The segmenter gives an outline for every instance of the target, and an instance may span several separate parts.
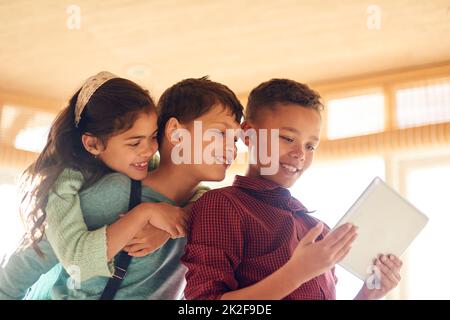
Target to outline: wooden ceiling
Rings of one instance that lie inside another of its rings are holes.
[[[272,77],[291,77],[303,82],[318,82],[363,74],[450,60],[450,0],[415,1],[407,0],[377,0],[381,15],[380,30],[367,28],[367,20],[373,16],[367,11],[373,1],[350,0],[336,1],[240,1],[228,0],[206,1],[125,1],[113,0],[91,1],[84,0],[68,1],[33,0],[0,1],[0,90],[62,101],[67,100],[85,78],[101,70],[108,70],[137,81],[152,91],[156,99],[166,87],[184,78],[207,75],[230,86],[235,92],[244,94],[257,84]],[[68,24],[77,16],[66,11],[72,2],[80,8],[80,29],[69,29]]]

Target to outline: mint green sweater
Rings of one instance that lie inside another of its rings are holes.
[[[81,282],[95,276],[103,276],[108,277],[112,276],[114,269],[112,262],[108,263],[107,254],[106,225],[111,224],[115,219],[107,223],[98,226],[89,230],[80,208],[80,198],[79,193],[84,183],[84,179],[81,173],[77,171],[66,169],[60,175],[54,185],[53,190],[49,195],[46,208],[47,220],[46,236],[56,255],[61,264],[66,270],[74,267],[78,268]],[[98,187],[107,184],[109,185],[113,176],[108,176],[103,183],[94,187],[88,194],[98,194]],[[98,201],[93,201],[85,208],[90,211],[98,206],[99,202],[103,204],[103,200],[98,199]],[[115,196],[115,191],[111,194],[104,194],[105,198],[105,203],[114,200],[111,196]],[[121,214],[128,210],[121,205]],[[124,197],[126,194],[126,190],[121,189],[120,192],[125,191]]]

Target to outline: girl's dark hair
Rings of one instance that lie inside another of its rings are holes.
[[[107,81],[96,90],[84,108],[77,128],[75,124],[75,107],[80,90],[71,98],[68,106],[60,112],[51,126],[46,145],[35,162],[30,165],[23,173],[21,187],[21,214],[27,230],[19,250],[31,244],[40,256],[42,254],[37,245],[44,235],[46,215],[45,209],[48,201],[48,195],[61,172],[67,168],[73,169],[81,172],[85,180],[83,190],[93,185],[107,173],[112,171],[85,149],[81,139],[83,134],[88,133],[98,138],[106,148],[109,138],[130,129],[139,115],[143,112],[147,113],[156,112],[155,104],[148,92],[133,82],[122,78],[114,78]]]

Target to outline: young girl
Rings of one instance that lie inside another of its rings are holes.
[[[107,177],[114,180],[109,174],[115,171],[123,174],[115,181],[129,187],[129,177],[139,181],[146,177],[149,163],[155,168],[157,159],[152,157],[157,150],[157,129],[155,105],[146,91],[131,81],[119,78],[108,72],[102,72],[88,79],[57,118],[52,126],[46,146],[36,161],[25,172],[25,183],[33,187],[25,193],[24,202],[29,213],[27,219],[30,229],[28,240],[40,255],[45,252],[44,259],[40,259],[29,251],[13,256],[5,270],[0,273],[0,298],[23,297],[23,290],[36,281],[38,277],[56,264],[55,254],[66,270],[75,269],[80,281],[96,276],[110,276],[114,273],[112,258],[131,241],[141,240],[141,248],[132,252],[136,256],[147,254],[167,240],[165,232],[149,227],[148,223],[153,224],[176,238],[184,235],[186,215],[180,208],[164,203],[143,203],[118,220],[114,219],[107,225],[100,225],[92,230],[87,230],[80,206],[80,193],[85,193]],[[19,266],[31,269],[31,273],[13,275],[8,269]],[[43,238],[46,224],[45,234],[52,246],[43,241],[38,245]],[[14,282],[19,282],[19,286],[13,286]],[[127,212],[125,207],[120,213]],[[142,238],[148,242],[142,244]]]
[[[171,138],[175,129],[184,128],[193,133],[193,120],[203,121],[205,130],[213,130],[223,135],[227,128],[238,128],[242,113],[242,107],[234,94],[226,86],[204,79],[189,79],[174,86],[166,91],[160,101],[158,122],[162,132],[159,137],[161,143],[161,165],[143,180],[143,201],[153,202],[162,201],[175,205],[182,205],[192,197],[199,182],[203,180],[220,181],[225,177],[225,170],[229,167],[225,163],[205,164],[190,164],[174,165],[171,160],[171,151],[180,142]],[[175,299],[181,297],[184,286],[185,269],[180,263],[180,257],[184,251],[185,239],[169,239],[160,249],[145,257],[133,259],[122,284],[116,295],[116,299]],[[108,181],[102,180],[99,188],[94,187],[93,192],[79,194],[85,199],[84,203],[91,203],[91,206],[82,207],[86,224],[91,229],[115,220],[128,203],[129,179],[120,183],[115,183],[124,175],[113,174]],[[98,299],[108,279],[103,277],[95,277],[81,283],[80,287],[67,286],[69,275],[63,269],[52,289],[52,298],[87,299]],[[60,227],[59,234],[83,232],[83,224],[67,224]],[[126,250],[139,250],[140,244],[132,241]],[[128,181],[128,186],[119,191],[117,185],[125,185]],[[76,242],[78,239],[68,239]],[[223,148],[228,150],[229,146]]]

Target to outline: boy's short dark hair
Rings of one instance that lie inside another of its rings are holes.
[[[209,80],[207,76],[200,78],[190,78],[181,81],[164,91],[158,102],[157,108],[158,112],[158,142],[161,143],[167,121],[173,116],[183,123],[191,121],[201,116],[211,110],[213,106],[220,104],[229,109],[234,116],[236,121],[240,123],[243,116],[243,106],[233,92],[226,86],[220,83]]]
[[[273,79],[262,83],[252,90],[249,96],[245,113],[245,120],[254,121],[261,112],[261,111],[266,109],[273,110],[277,105],[290,104],[296,104],[303,107],[316,110],[320,113],[324,108],[324,107],[320,100],[321,98],[319,94],[311,89],[307,85],[288,79]]]

